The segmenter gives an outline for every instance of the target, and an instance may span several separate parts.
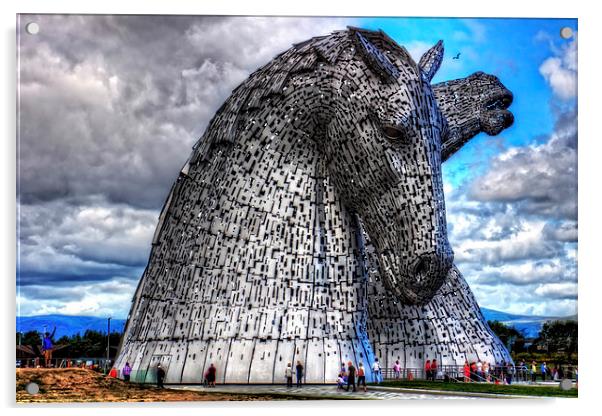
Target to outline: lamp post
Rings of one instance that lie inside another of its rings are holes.
[[[108,375],[109,370],[110,348],[110,325],[111,317],[109,317],[108,320],[108,324],[107,343],[107,359],[105,367]]]

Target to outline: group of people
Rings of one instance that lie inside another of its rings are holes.
[[[544,382],[548,373],[554,380],[561,380],[565,376],[562,368],[557,365],[551,371],[547,366],[546,362],[542,362],[540,366],[534,361],[528,367],[523,360],[516,368],[513,363],[502,362],[493,364],[480,360],[472,362],[465,361],[463,368],[463,379],[464,383],[477,382],[490,382],[511,384],[514,376],[523,381],[527,381],[528,375],[532,376],[530,381],[535,382],[537,374],[541,374],[541,378]],[[346,363],[342,362],[337,378],[337,390],[356,391],[363,386],[363,391],[367,391],[366,378],[366,371],[361,361],[356,369],[351,360]],[[296,387],[302,387],[304,374],[304,367],[301,361],[297,361],[295,368],[290,361],[285,370],[286,383],[289,388],[293,386],[293,375],[296,375]],[[426,379],[432,381],[436,380],[439,369],[437,359],[426,361],[424,370]],[[213,362],[204,374],[204,386],[215,387],[216,375],[216,368]],[[372,368],[373,380],[377,383],[381,381],[381,368],[379,362],[376,358]],[[162,389],[165,376],[165,371],[159,363],[156,370],[157,379],[157,386]],[[122,370],[124,381],[129,382],[132,371],[130,364],[126,363]],[[393,372],[396,379],[401,377],[401,366],[398,359],[393,366]],[[575,377],[577,373],[576,367],[574,373]]]
[[[210,366],[205,372],[203,379],[203,385],[209,387],[215,387],[216,375],[216,368],[212,362]],[[159,363],[156,368],[156,380],[158,388],[164,388],[164,382],[166,374],[165,370],[161,364]],[[125,382],[129,382],[132,372],[132,368],[127,361],[122,369],[121,373]]]
[[[551,380],[558,381],[564,379],[565,377],[570,378],[577,377],[577,367],[568,366],[567,373],[566,375],[563,368],[558,364],[554,365],[551,369],[544,360],[539,366],[536,361],[532,361],[530,365],[528,365],[522,360],[517,368],[517,375],[525,381],[530,377],[531,382],[536,382],[538,374],[543,382],[549,378]]]
[[[463,366],[463,380],[465,383],[474,382],[491,382],[491,367],[490,363],[486,362],[478,361],[469,363],[467,359]]]
[[[349,391],[351,388],[354,393],[358,388],[363,387],[363,391],[367,392],[366,377],[366,369],[361,361],[356,369],[351,360],[346,363],[342,362],[340,371],[337,377],[337,390],[344,390]],[[372,367],[373,381],[379,383],[381,379],[381,368],[377,357]]]
[[[344,390],[346,385],[346,391],[349,391],[352,386],[353,392],[356,392],[358,387],[363,387],[364,392],[367,392],[365,369],[362,362],[360,362],[358,368],[356,369],[351,360],[347,362],[347,367],[343,361],[341,364],[341,370],[337,378],[337,390]],[[357,388],[356,386],[356,377],[357,378]]]
[[[341,370],[338,376],[337,381],[338,389],[342,389],[346,386],[347,392],[352,387],[354,392],[357,388],[363,386],[364,391],[367,391],[366,382],[366,373],[362,362],[357,369],[350,360],[346,367],[345,363],[341,363]],[[294,371],[290,362],[289,362],[285,370],[286,383],[289,388],[293,386],[293,374],[296,374],[296,386],[301,388],[303,383],[304,369],[301,361],[297,361]],[[204,374],[204,385],[210,387],[215,387],[216,375],[216,368],[213,362]],[[158,388],[164,388],[165,370],[159,362],[156,368],[156,379]],[[121,371],[124,381],[129,382],[132,372],[132,368],[127,361]],[[377,358],[373,366],[373,373],[377,382],[381,371]]]
[[[480,360],[470,363],[466,360],[463,367],[464,382],[493,382],[497,384],[512,384],[514,375],[516,375],[517,371],[513,363],[504,361],[493,364],[488,363],[490,362]]]
[[[536,382],[538,375],[542,381],[546,381],[547,377],[556,381],[562,380],[565,376],[564,372],[561,366],[557,365],[550,370],[545,361],[538,365],[534,360],[529,366],[522,360],[517,367],[511,362],[498,362],[494,364],[478,361],[469,363],[466,359],[463,369],[464,382],[490,382],[512,384],[514,377],[518,381],[527,381]]]

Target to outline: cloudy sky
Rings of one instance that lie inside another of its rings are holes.
[[[577,38],[562,40],[558,31],[567,25],[577,31],[575,20],[553,20],[340,18],[146,17],[23,15],[19,26],[18,261],[18,316],[54,313],[126,317],[134,290],[146,264],[159,212],[173,181],[213,114],[235,87],[260,66],[295,43],[350,25],[384,30],[416,58],[439,39],[444,39],[447,55],[434,82],[466,76],[478,70],[498,75],[514,95],[515,125],[497,137],[478,136],[443,165],[450,237],[458,266],[465,275],[482,306],[509,312],[542,315],[569,315],[577,312],[577,126],[576,122]],[[40,32],[31,36],[24,31],[26,22],[37,21]],[[460,60],[450,59],[460,51]]]

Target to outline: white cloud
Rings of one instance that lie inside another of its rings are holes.
[[[407,42],[403,45],[413,59],[417,63],[425,52],[429,49],[434,45],[426,42],[420,41],[415,41],[411,42]]]
[[[577,298],[578,290],[577,284],[575,283],[563,282],[565,283],[557,283],[541,285],[535,289],[535,294],[548,298],[556,299]]]
[[[551,57],[545,60],[541,65],[539,69],[540,73],[547,81],[556,96],[564,100],[568,100],[577,97],[577,35],[575,32],[574,40],[565,45],[557,52],[557,56]]]
[[[484,221],[475,221],[473,227],[465,225],[466,228],[478,228],[479,232],[470,237],[465,238],[454,246],[455,257],[457,262],[473,262],[495,264],[511,261],[555,257],[563,253],[563,245],[547,240],[547,234],[543,232],[546,223],[542,221],[520,221],[520,229],[506,232],[503,224],[504,218],[490,217]]]
[[[548,140],[543,144],[512,148],[493,159],[487,173],[473,182],[470,193],[475,200],[485,202],[513,202],[522,214],[544,214],[550,217],[568,220],[576,220],[577,210],[577,121],[575,112],[562,114]]]
[[[480,306],[515,314],[524,315],[550,316],[559,317],[573,315],[577,313],[577,300],[573,298],[552,298],[536,293],[538,285],[522,286],[509,285],[505,284],[493,285],[480,285],[474,284],[470,286],[474,292]]]
[[[553,316],[576,314],[577,259],[577,124],[575,111],[559,113],[554,130],[545,142],[533,145],[509,148],[491,160],[486,172],[463,186],[456,188],[448,184],[446,190],[446,201],[450,242],[454,250],[456,264],[469,283],[481,306],[514,313]]]
[[[90,284],[82,284],[75,287],[57,287],[39,286],[23,287],[16,301],[20,307],[19,316],[41,315],[52,314],[78,315],[126,317],[130,309],[132,296],[136,286],[136,281],[115,277],[109,281]]]
[[[239,67],[252,71],[272,60],[277,54],[290,48],[292,44],[304,41],[311,37],[327,35],[334,30],[341,30],[353,24],[353,20],[342,18],[324,18],[320,19],[304,18],[272,17],[241,17],[231,20],[232,24],[207,24],[203,22],[194,23],[186,31],[186,36],[193,48],[193,52],[200,56],[206,56],[221,55],[225,61],[230,62]]]

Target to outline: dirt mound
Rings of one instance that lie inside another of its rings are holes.
[[[244,401],[267,400],[281,400],[286,398],[281,396],[269,395],[232,394],[161,389],[152,386],[129,383],[102,375],[91,370],[78,368],[54,369],[36,368],[38,369],[16,369],[16,401],[21,403],[42,402],[148,402],[171,401]],[[39,386],[39,393],[34,395],[29,394],[26,390],[27,384],[33,382]]]

